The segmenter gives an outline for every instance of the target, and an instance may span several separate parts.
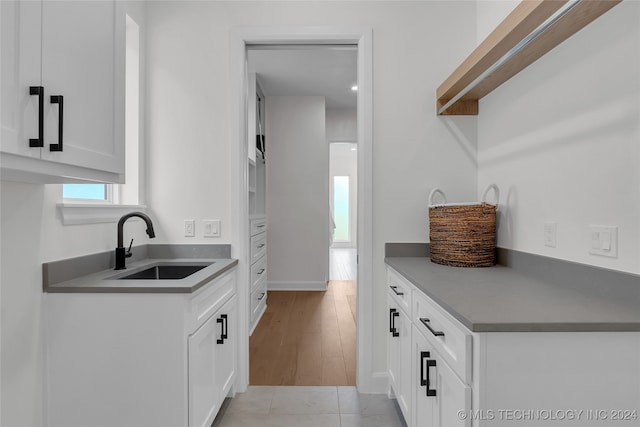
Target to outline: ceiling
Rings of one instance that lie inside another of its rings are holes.
[[[357,46],[257,46],[248,48],[248,62],[250,72],[255,72],[258,76],[258,80],[265,96],[273,95],[288,96],[325,96],[327,108],[356,108],[356,92],[350,89],[357,84]]]

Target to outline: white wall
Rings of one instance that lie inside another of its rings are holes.
[[[374,112],[373,159],[374,283],[359,284],[373,288],[373,371],[381,373],[386,369],[386,340],[384,243],[391,241],[427,241],[427,195],[433,186],[443,186],[453,201],[476,199],[476,117],[442,118],[435,115],[435,89],[476,45],[476,1],[456,1],[400,2],[396,1],[346,2],[183,2],[161,1],[148,4],[149,41],[148,72],[149,98],[150,178],[152,185],[149,201],[167,239],[176,242],[194,241],[181,236],[183,219],[211,217],[222,219],[222,237],[214,242],[229,243],[232,198],[228,189],[235,159],[230,159],[229,146],[237,141],[229,141],[229,32],[235,26],[364,26],[373,28],[373,108]]]
[[[329,234],[328,179],[329,157],[325,134],[325,98],[320,96],[267,96],[265,108],[266,114],[266,134],[269,140],[266,170],[266,191],[267,215],[269,226],[267,241],[267,255],[269,274],[269,289],[284,288],[299,289],[325,287],[327,278]]]
[[[107,224],[63,226],[56,208],[56,203],[62,203],[62,185],[35,185],[0,181],[0,233],[1,237],[0,254],[0,348],[2,352],[0,360],[1,381],[0,386],[1,427],[38,427],[43,425],[44,356],[43,351],[43,336],[45,329],[43,322],[43,304],[46,297],[42,290],[42,263],[55,260],[112,250],[117,246],[116,223]],[[126,228],[126,234],[141,244],[149,241],[142,222],[132,222]],[[144,5],[140,3],[130,3],[127,10],[143,28],[144,22]]]
[[[353,142],[357,141],[357,108],[329,108],[326,112],[326,137],[329,142]]]
[[[513,10],[520,2],[520,0],[477,0],[477,44],[480,44]]]
[[[490,182],[496,182],[502,190],[498,246],[640,274],[640,3],[626,0],[615,7],[500,87],[481,101],[478,125],[479,171],[478,193]],[[618,258],[599,257],[588,253],[590,236],[587,229],[590,224],[618,226]],[[543,225],[545,221],[557,222],[557,248],[545,247],[543,243]]]

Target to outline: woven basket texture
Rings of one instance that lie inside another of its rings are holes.
[[[489,267],[495,265],[496,225],[496,206],[485,203],[470,205],[447,205],[433,206],[429,208],[431,261],[439,264],[460,267]]]

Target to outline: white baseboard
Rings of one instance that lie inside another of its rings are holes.
[[[358,390],[360,393],[377,394],[388,394],[389,388],[389,380],[387,372],[374,372],[368,377],[363,381],[359,382],[358,386]]]
[[[326,281],[292,281],[280,282],[268,281],[268,290],[273,291],[325,291],[327,287]]]

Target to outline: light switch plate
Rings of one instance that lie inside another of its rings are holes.
[[[205,219],[203,222],[203,237],[220,237],[221,233],[220,228],[220,220],[216,220]]]
[[[618,237],[617,226],[607,226],[589,225],[589,253],[595,255],[617,258],[617,235]]]
[[[187,237],[195,237],[195,220],[191,219],[185,219],[184,222],[184,236]]]

